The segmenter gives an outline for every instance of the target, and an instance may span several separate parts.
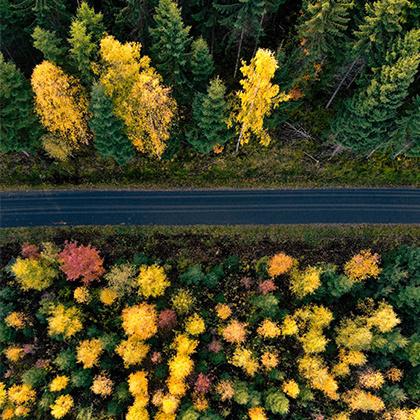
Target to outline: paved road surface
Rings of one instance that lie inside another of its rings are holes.
[[[71,191],[4,192],[0,193],[1,227],[50,225],[135,224],[148,225],[152,224],[177,225],[204,224],[293,224],[320,223],[381,223],[416,224],[420,223],[420,189],[338,189],[319,190],[216,190],[182,191]]]

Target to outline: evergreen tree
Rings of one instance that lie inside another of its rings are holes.
[[[321,61],[325,56],[336,52],[337,46],[344,36],[350,19],[350,12],[353,6],[353,0],[322,0],[314,2],[308,2],[303,12],[303,18],[298,30],[298,35],[305,54],[311,62]]]
[[[94,135],[94,143],[95,147],[101,156],[113,158],[119,165],[124,165],[133,158],[135,154],[133,146],[126,136],[123,122],[114,115],[112,100],[106,94],[100,83],[96,83],[92,89],[90,110],[92,115],[89,122],[90,127]]]
[[[96,47],[91,38],[91,35],[87,33],[86,27],[81,21],[76,20],[72,22],[70,30],[70,37],[68,41],[71,47],[69,51],[72,60],[82,80],[86,83],[90,81],[92,76],[91,69],[91,61]]]
[[[396,128],[392,135],[392,144],[395,152],[394,157],[403,154],[414,157],[420,157],[420,96],[416,95],[413,99],[410,105],[396,122]]]
[[[417,72],[420,61],[420,30],[412,30],[406,34],[404,38],[397,40],[391,50],[386,56],[384,65],[377,70],[368,86],[358,91],[353,97],[346,101],[333,126],[333,131],[335,138],[338,143],[359,153],[369,154],[375,151],[389,147],[391,139],[390,133],[398,111],[408,94],[408,90]]]
[[[212,56],[209,51],[207,43],[202,37],[200,37],[192,43],[192,48],[190,64],[194,88],[199,91],[203,91],[207,85],[210,78],[214,71],[214,64]]]
[[[215,3],[214,6],[224,17],[220,19],[220,24],[229,30],[229,45],[237,44],[237,49],[234,73],[234,77],[236,77],[241,58],[242,49],[245,38],[250,36],[254,38],[262,32],[262,24],[266,9],[266,4],[264,0],[246,0],[236,3]]]
[[[68,40],[71,48],[69,52],[74,65],[79,73],[82,80],[87,84],[91,82],[93,77],[91,64],[96,58],[98,50],[98,44],[104,33],[105,29],[102,21],[103,17],[101,13],[95,13],[94,9],[89,7],[86,2],[82,2],[76,13],[76,17],[72,22],[70,29],[70,36]]]
[[[215,146],[222,146],[228,141],[230,136],[226,124],[229,112],[225,96],[226,92],[226,88],[222,80],[217,77],[210,82],[207,91],[207,95],[199,93],[196,96],[193,107],[193,128],[189,131],[188,142],[200,153],[207,154],[211,152]]]
[[[23,75],[16,67],[13,63],[5,61],[3,56],[0,52],[0,109],[1,131],[0,152],[17,152],[21,151],[32,152],[40,147],[40,127],[33,109],[33,100],[30,87]]]
[[[153,62],[166,83],[173,87],[175,96],[179,98],[187,94],[186,90],[187,78],[186,76],[187,54],[191,40],[189,36],[190,27],[185,27],[181,15],[181,10],[177,6],[175,2],[171,0],[160,0],[155,12],[154,17],[155,26],[150,31],[152,42],[151,52]]]
[[[367,2],[365,6],[366,14],[363,20],[355,34],[356,39],[355,50],[366,59],[369,66],[374,67],[382,65],[386,53],[390,48],[395,38],[402,34],[404,24],[410,4],[410,0],[379,0],[374,2]]]
[[[56,64],[61,64],[64,60],[65,52],[66,52],[61,40],[54,31],[50,31],[37,26],[34,30],[32,35],[33,39],[33,44],[35,48],[42,52],[45,60],[52,62]]]

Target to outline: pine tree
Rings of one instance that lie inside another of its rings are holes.
[[[201,36],[192,43],[192,48],[190,64],[194,88],[199,91],[204,91],[207,85],[210,78],[214,71],[214,64],[212,56],[209,51],[207,43]]]
[[[403,26],[406,20],[407,13],[410,6],[410,0],[378,0],[374,2],[367,2],[365,6],[366,14],[363,20],[355,34],[356,39],[355,48],[356,52],[364,57],[367,61],[370,67],[374,67],[382,65],[386,53],[390,48],[395,38],[402,34],[403,30]]]
[[[234,71],[234,78],[236,76],[241,58],[242,49],[245,38],[250,36],[253,37],[259,36],[262,31],[262,24],[266,9],[266,4],[264,0],[247,0],[232,4],[229,1],[228,4],[222,3],[215,3],[214,6],[224,17],[220,19],[220,24],[229,30],[229,45],[237,44],[237,49],[235,66]]]
[[[187,75],[186,77],[187,54],[191,40],[189,36],[190,27],[185,27],[181,15],[181,11],[173,0],[160,0],[154,15],[155,27],[150,29],[150,33],[152,41],[151,51],[153,63],[155,64],[158,71],[163,77],[165,82],[174,88],[175,95],[179,98],[186,95]]]
[[[54,31],[49,31],[37,26],[34,30],[32,35],[33,39],[33,44],[35,48],[42,52],[45,60],[52,62],[56,64],[63,64],[64,58],[66,52],[61,40]]]
[[[390,146],[392,128],[398,112],[408,94],[408,90],[417,72],[420,61],[420,30],[412,30],[394,43],[393,47],[386,55],[385,64],[375,72],[372,79],[367,87],[363,87],[351,98],[345,102],[333,126],[333,132],[337,143],[349,148],[358,153],[370,154],[377,150],[383,150]]]
[[[396,120],[396,128],[392,135],[392,144],[394,151],[394,157],[395,157],[401,154],[412,157],[420,157],[420,96],[416,95],[412,100],[410,105],[400,117]]]
[[[207,91],[207,95],[199,93],[196,96],[193,107],[193,128],[189,131],[188,142],[200,153],[207,154],[211,152],[215,146],[222,146],[229,140],[230,135],[226,125],[228,116],[228,106],[225,98],[226,88],[224,84],[220,78],[217,77],[210,82]]]
[[[86,83],[90,82],[92,77],[91,68],[91,61],[96,48],[94,43],[92,42],[91,35],[87,33],[86,26],[81,22],[76,20],[72,22],[70,29],[70,37],[68,41],[71,46],[69,52],[72,60],[82,80]]]
[[[89,7],[86,2],[82,2],[70,27],[70,36],[68,40],[70,47],[69,53],[74,65],[85,84],[90,84],[93,77],[91,63],[97,59],[98,44],[104,33],[105,29],[102,21],[103,17],[101,13],[95,13],[94,9]]]
[[[90,111],[91,115],[89,125],[94,135],[94,143],[95,147],[101,156],[113,158],[119,165],[124,165],[134,157],[134,149],[131,143],[126,136],[123,122],[114,115],[112,100],[104,93],[106,92],[99,82],[92,87]]]
[[[298,35],[305,54],[312,63],[321,61],[326,56],[335,52],[337,46],[342,39],[347,28],[350,17],[350,13],[353,6],[353,0],[322,0],[314,2],[308,2],[303,12],[303,18],[298,30]]]
[[[35,114],[33,111],[33,100],[30,87],[23,75],[16,67],[13,63],[5,61],[3,56],[0,52],[0,109],[1,131],[0,152],[20,152],[20,151],[33,152],[40,147],[40,143],[39,138],[41,134],[39,125]]]

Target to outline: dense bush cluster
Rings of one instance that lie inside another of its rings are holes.
[[[24,244],[21,253],[3,267],[0,294],[0,376],[0,405],[3,419],[26,418],[65,418],[86,419],[125,418],[129,420],[154,419],[212,419],[231,418],[259,420],[284,417],[296,419],[332,419],[336,420],[381,418],[386,420],[417,419],[419,414],[415,401],[419,401],[419,300],[420,248],[404,246],[381,256],[367,249],[349,257],[343,266],[323,263],[304,266],[299,255],[291,256],[281,252],[255,260],[242,261],[232,256],[208,267],[152,259],[143,254],[135,256],[134,261],[112,261],[92,246],[66,241],[61,248],[52,243]]]

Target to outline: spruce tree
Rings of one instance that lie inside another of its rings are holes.
[[[42,52],[45,60],[52,62],[59,65],[63,63],[66,51],[61,40],[54,31],[50,31],[37,26],[34,30],[32,36],[33,40],[33,44],[35,48]]]
[[[133,146],[126,136],[123,122],[114,114],[112,100],[106,94],[104,89],[100,83],[96,83],[92,89],[90,110],[92,115],[90,120],[89,125],[94,135],[94,143],[95,147],[101,156],[113,158],[119,165],[124,165],[133,158],[135,154]]]
[[[392,134],[392,144],[394,152],[394,157],[395,157],[401,154],[412,157],[420,157],[420,95],[416,95],[412,100],[409,106],[396,121],[396,128]]]
[[[215,146],[225,144],[230,138],[226,123],[228,116],[228,107],[225,98],[226,88],[223,82],[217,77],[211,81],[208,87],[206,95],[199,93],[196,96],[193,106],[193,128],[189,131],[188,142],[200,153],[207,154],[211,152]]]
[[[186,89],[187,82],[186,69],[189,48],[191,40],[189,35],[190,27],[185,27],[181,15],[181,11],[173,0],[160,0],[158,5],[155,10],[154,19],[154,27],[150,29],[152,41],[151,51],[153,64],[155,65],[159,73],[163,76],[165,83],[173,87],[175,96],[179,99],[187,94]]]
[[[403,26],[407,16],[408,9],[411,7],[410,0],[379,0],[372,2],[367,2],[365,6],[366,13],[363,20],[355,34],[356,39],[355,48],[356,52],[364,57],[370,67],[377,67],[383,64],[384,57],[389,50],[394,40],[403,33]]]
[[[76,11],[76,21],[81,22],[86,28],[87,33],[91,34],[92,41],[96,44],[101,40],[105,33],[105,27],[103,21],[103,17],[102,13],[96,13],[94,9],[88,5],[87,1],[83,1]]]
[[[408,90],[417,72],[420,61],[420,30],[412,30],[402,38],[397,40],[386,56],[384,65],[374,73],[373,77],[367,87],[363,87],[351,98],[346,100],[333,125],[333,132],[337,143],[349,148],[358,153],[369,154],[377,150],[383,150],[390,146],[391,138],[391,133],[398,111],[408,95]]]
[[[1,131],[0,152],[20,152],[20,151],[33,152],[40,147],[40,138],[41,132],[39,123],[33,109],[33,99],[30,87],[23,75],[16,67],[13,63],[5,61],[3,56],[0,52],[0,109]]]
[[[209,51],[207,43],[201,36],[192,43],[192,47],[190,64],[194,88],[199,91],[205,91],[207,85],[210,78],[214,71],[214,64],[212,56]]]
[[[303,15],[302,22],[298,29],[298,35],[306,55],[311,62],[319,61],[330,54],[335,52],[337,46],[344,36],[350,19],[350,14],[353,4],[353,0],[322,0],[315,2],[308,2],[303,11]]]

